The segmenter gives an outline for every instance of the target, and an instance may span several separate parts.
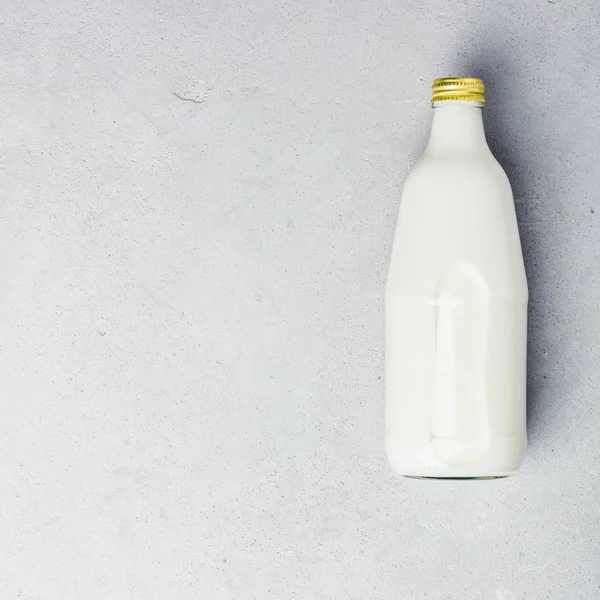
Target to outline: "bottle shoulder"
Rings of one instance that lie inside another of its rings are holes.
[[[455,190],[463,190],[476,187],[495,188],[513,196],[506,173],[500,164],[489,151],[473,155],[463,155],[441,154],[426,151],[419,159],[409,173],[405,182],[403,196],[407,193],[418,193],[432,188],[436,189],[442,187],[450,194]]]
[[[511,188],[503,169],[491,154],[486,156],[474,157],[438,157],[425,154],[414,167],[406,181],[402,195],[390,268],[390,282],[393,287],[432,286],[439,277],[457,265],[471,265],[499,294],[523,298],[526,293],[526,282],[515,211]]]

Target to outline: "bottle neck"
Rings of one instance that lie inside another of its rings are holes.
[[[434,104],[433,109],[434,113],[430,137],[427,148],[427,152],[463,152],[480,151],[488,148],[485,136],[482,115],[482,104],[468,101],[444,101]]]

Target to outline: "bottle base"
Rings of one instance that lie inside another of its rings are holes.
[[[464,477],[456,476],[432,476],[424,475],[426,476],[416,475],[402,475],[405,477],[410,479],[429,480],[446,480],[453,481],[476,480],[489,480],[504,479],[514,474],[512,472],[507,474],[498,475],[476,476],[462,476]]]
[[[489,480],[507,477],[517,472],[524,459],[527,440],[524,434],[490,436],[488,444],[477,454],[468,451],[473,449],[463,440],[452,439],[459,451],[457,456],[445,455],[446,446],[437,445],[428,438],[421,436],[416,438],[402,432],[402,436],[386,437],[386,453],[391,467],[396,474],[410,478],[464,480],[469,479]]]

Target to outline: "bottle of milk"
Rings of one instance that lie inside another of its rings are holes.
[[[511,188],[508,179],[486,143],[482,118],[485,85],[479,78],[437,78],[433,84],[433,122],[428,146],[404,184],[386,289],[386,451],[392,467],[400,474],[416,477],[445,478],[492,478],[510,475],[520,467],[526,448],[526,344],[528,291]]]

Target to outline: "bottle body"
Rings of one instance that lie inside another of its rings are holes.
[[[505,173],[490,152],[483,134],[480,105],[466,102],[446,102],[436,111],[430,144],[408,178],[403,191],[386,290],[386,451],[393,468],[403,475],[424,477],[497,477],[512,474],[522,462],[526,446],[526,370],[527,286],[511,188]]]

